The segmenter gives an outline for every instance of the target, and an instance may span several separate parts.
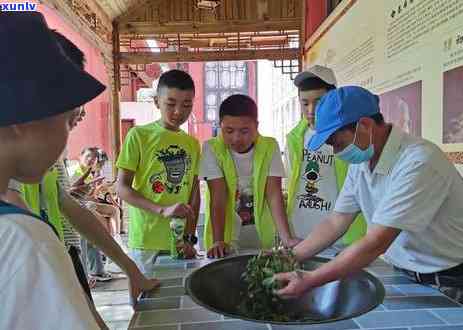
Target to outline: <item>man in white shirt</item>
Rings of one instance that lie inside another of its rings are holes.
[[[0,12],[0,37],[9,47],[0,47],[0,97],[3,103],[0,113],[0,140],[2,144],[0,151],[0,198],[4,198],[10,180],[14,178],[23,183],[38,183],[62,152],[66,144],[74,109],[98,96],[105,88],[100,82],[76,66],[64,55],[41,14],[37,12]],[[98,323],[75,273],[69,256],[49,223],[28,213],[24,210],[0,200],[0,295],[4,302],[0,311],[0,329],[106,329],[103,322]],[[32,62],[30,49],[35,49]]]
[[[281,188],[281,178],[285,176],[283,165],[278,145],[273,138],[259,136],[257,129],[257,107],[255,103],[250,97],[243,95],[232,95],[221,104],[219,113],[221,130],[221,135],[206,142],[203,147],[200,176],[207,181],[209,192],[206,202],[205,243],[209,257],[223,257],[230,252],[231,247],[240,249],[251,248],[269,248],[274,244],[275,236],[279,235],[284,245],[290,247],[300,242],[290,232],[286,215],[284,209]]]
[[[388,262],[411,276],[419,283],[449,287],[463,287],[463,181],[456,169],[437,146],[426,140],[412,136],[384,122],[380,113],[378,97],[360,87],[348,86],[331,91],[321,100],[317,110],[316,133],[309,142],[309,149],[316,150],[324,143],[332,145],[337,157],[351,163],[346,181],[338,199],[333,213],[303,242],[294,248],[297,258],[303,260],[315,255],[343,234],[358,212],[363,212],[368,224],[368,232],[365,237],[344,251],[333,260],[314,271],[305,273],[301,278],[292,273],[279,274],[276,278],[288,285],[277,293],[284,297],[295,297],[310,289],[349,275],[365,267],[382,254]]]

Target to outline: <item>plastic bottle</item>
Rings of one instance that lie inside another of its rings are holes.
[[[184,257],[183,252],[183,247],[184,243],[183,239],[185,227],[185,219],[179,218],[171,218],[170,225],[170,254],[173,259],[181,259]]]

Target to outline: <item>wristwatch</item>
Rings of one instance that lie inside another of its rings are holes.
[[[197,244],[198,240],[198,238],[193,234],[185,234],[183,237],[184,242],[191,243],[189,244],[193,245]]]

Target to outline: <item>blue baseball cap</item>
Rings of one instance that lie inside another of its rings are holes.
[[[354,123],[365,117],[369,117],[380,112],[378,96],[361,87],[355,86],[346,86],[332,90],[323,96],[316,108],[315,133],[309,141],[307,146],[310,150],[315,151],[319,149],[328,139],[334,133],[341,128],[349,124]]]

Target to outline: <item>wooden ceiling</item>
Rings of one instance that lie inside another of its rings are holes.
[[[303,0],[218,0],[212,1],[190,0],[41,0],[46,4],[52,5],[73,20],[75,26],[81,26],[88,32],[94,34],[100,49],[112,45],[116,53],[122,52],[119,59],[125,63],[138,63],[180,61],[251,59],[296,59],[300,54],[300,43],[303,26]],[[200,8],[199,4],[218,4],[214,10]],[[148,47],[148,40],[157,42],[155,47]]]
[[[302,34],[303,0],[225,0],[215,1],[218,6],[213,10],[198,8],[198,0],[150,0],[134,4],[127,12],[115,18],[121,50],[121,63],[140,63],[184,61],[200,61],[258,59],[280,60],[285,59],[297,59],[300,54],[300,38]],[[156,40],[156,46],[139,43],[144,40]]]

